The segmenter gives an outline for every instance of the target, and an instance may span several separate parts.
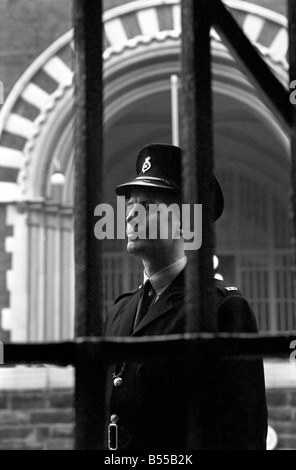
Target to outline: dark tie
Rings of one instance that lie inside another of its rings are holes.
[[[152,303],[155,298],[155,292],[149,280],[147,280],[142,288],[142,295],[139,302],[134,325],[134,330],[136,329],[143,319],[147,313]]]

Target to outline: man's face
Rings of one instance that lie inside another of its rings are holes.
[[[174,237],[180,238],[180,212],[179,205],[174,201],[170,195],[156,188],[133,188],[126,200],[126,231],[128,239],[127,250],[132,254],[143,257],[149,254],[153,254],[157,255],[157,252],[169,251],[175,241]]]

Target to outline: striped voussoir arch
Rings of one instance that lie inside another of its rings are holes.
[[[73,32],[70,31],[58,40],[36,59],[15,85],[3,106],[0,115],[0,202],[18,200],[21,196],[19,185],[19,172],[29,164],[25,156],[27,148],[32,148],[45,121],[48,114],[54,111],[56,101],[61,100],[66,89],[73,86],[72,56],[73,52]],[[169,37],[179,37],[181,33],[181,8],[178,0],[139,0],[115,8],[104,13],[104,26],[105,30],[104,45],[105,49],[104,56],[106,62],[112,57],[118,55],[127,48],[136,48],[138,44],[145,44],[154,40],[161,41]],[[256,44],[263,55],[272,59],[273,63],[278,63],[283,69],[287,70],[288,35],[286,18],[281,15],[253,4],[236,0],[227,0],[226,4],[251,41]],[[220,40],[216,32],[212,31],[213,38]]]

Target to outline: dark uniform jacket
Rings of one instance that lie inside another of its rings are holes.
[[[112,372],[120,373],[124,359],[111,367],[108,379],[106,429],[106,448],[107,446],[107,429],[111,415],[118,415],[119,449],[175,452],[185,450],[200,450],[186,440],[189,394],[196,389],[196,401],[200,400],[198,383],[205,380],[200,371],[212,383],[207,400],[211,405],[194,424],[196,430],[203,423],[205,439],[201,449],[222,450],[264,450],[266,445],[267,417],[263,365],[260,359],[244,360],[221,360],[218,356],[208,371],[197,367],[195,362],[188,359],[163,358],[134,361],[127,361],[122,376],[122,385],[117,388],[113,385]],[[152,336],[185,333],[184,292],[184,272],[183,270],[149,310],[146,316],[133,333],[133,323],[140,295],[140,290],[120,296],[108,313],[106,321],[106,336]],[[218,317],[219,332],[257,332],[256,320],[248,302],[236,288],[230,288],[222,281],[215,280],[215,304]],[[192,389],[192,378],[196,381]]]

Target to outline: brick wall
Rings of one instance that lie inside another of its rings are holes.
[[[20,76],[39,54],[52,44],[52,42],[68,31],[72,26],[71,16],[72,12],[72,0],[12,0],[1,0],[0,5],[0,41],[1,45],[0,54],[0,79],[4,85],[5,98],[15,83]]]
[[[44,391],[4,391],[0,392],[0,450],[70,450],[73,448],[74,436],[74,431],[73,392],[69,390],[48,390]]]
[[[284,390],[274,390],[272,389],[267,391],[267,395],[269,412],[269,424],[274,428],[278,435],[278,449],[289,449],[296,450],[296,389]]]
[[[73,391],[69,390],[21,391],[0,391],[0,450],[72,450],[74,443],[74,426]],[[269,424],[274,428],[278,435],[278,450],[289,449],[296,450],[296,390],[268,390],[267,394],[269,410]]]

